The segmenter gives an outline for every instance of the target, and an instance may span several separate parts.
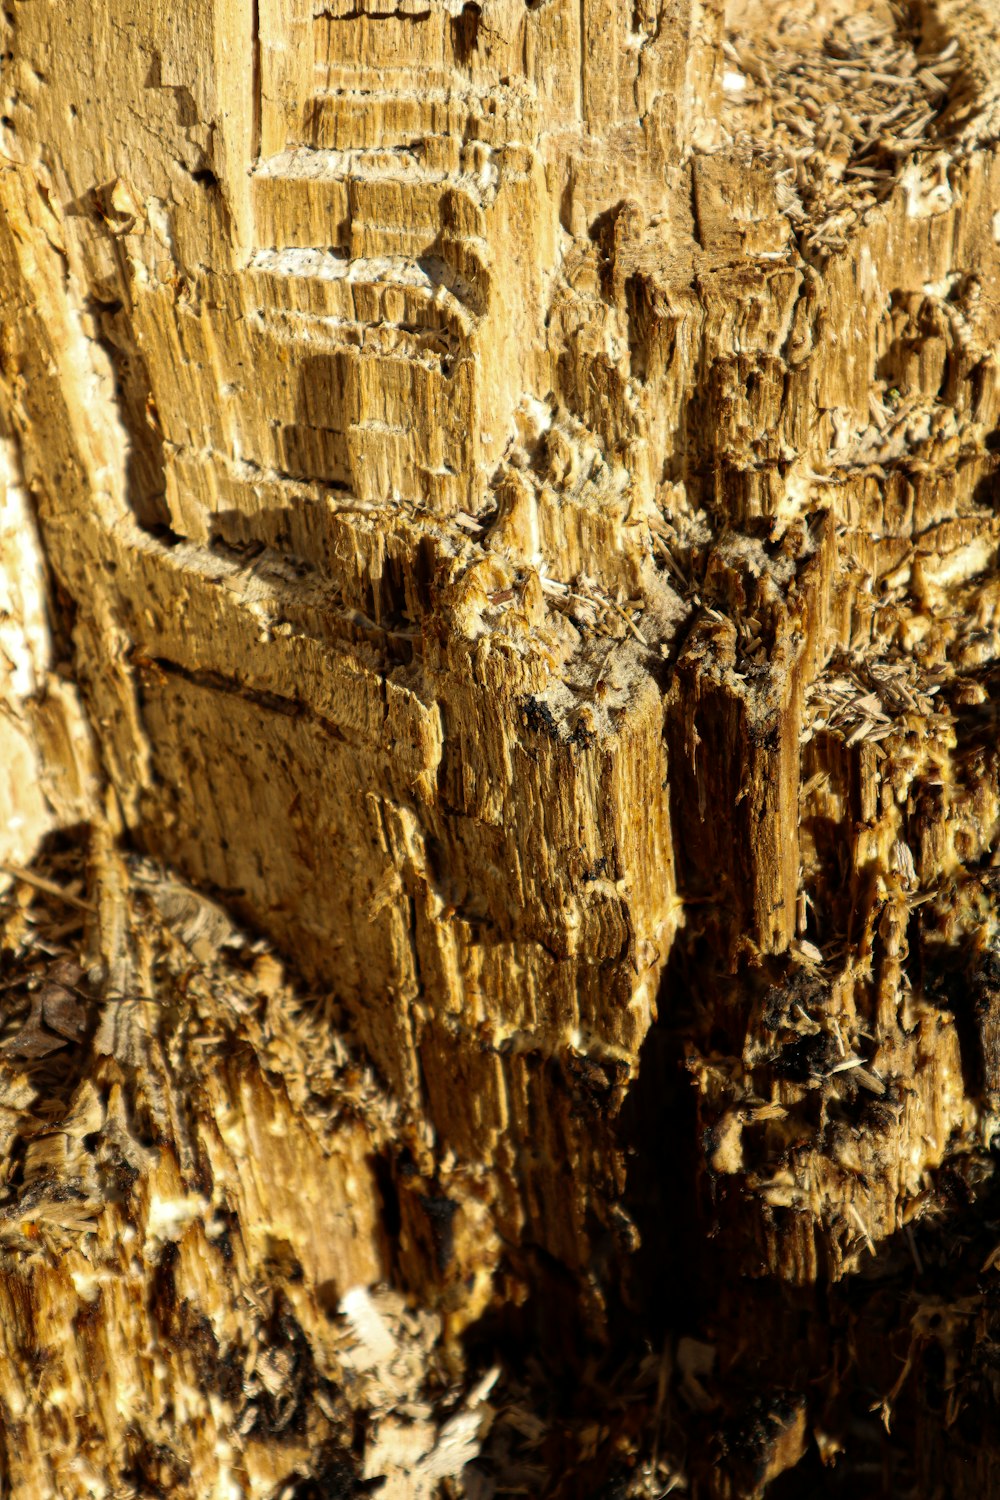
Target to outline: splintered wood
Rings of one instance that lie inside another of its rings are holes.
[[[1000,2],[989,0],[621,3],[617,0],[98,0],[8,7],[0,19],[0,883],[4,896],[0,982],[0,1483],[27,1497],[178,1495],[300,1500],[379,1480],[388,1495],[762,1493],[780,1474],[818,1494],[824,1466],[886,1475],[887,1493],[1000,1493],[1000,1448],[976,1440],[993,1396],[992,1139],[1000,1123],[999,782],[993,689],[1000,678],[1000,524],[994,503],[1000,410]],[[573,1409],[553,1396],[552,1366],[573,1372]]]

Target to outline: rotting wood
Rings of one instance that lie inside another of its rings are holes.
[[[186,0],[180,7],[102,0],[3,12],[0,264],[0,862],[12,879],[0,909],[0,1105],[6,1184],[0,1207],[0,1473],[15,1496],[210,1494],[296,1500],[383,1478],[383,1494],[704,1494],[811,1493],[879,1471],[887,1493],[1000,1494],[998,1448],[976,1436],[995,1411],[997,1233],[992,1149],[1000,1092],[996,853],[1000,801],[994,696],[1000,640],[996,510],[1000,15],[995,0],[760,5],[608,0]]]

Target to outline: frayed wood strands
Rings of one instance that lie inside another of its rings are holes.
[[[802,743],[807,743],[818,730],[825,730],[842,736],[849,748],[867,740],[877,744],[899,727],[901,718],[909,713],[928,719],[935,711],[934,700],[941,685],[928,679],[910,658],[887,662],[871,662],[860,657],[840,660],[843,670],[837,672],[836,663],[810,687],[802,732]]]
[[[0,870],[17,880],[41,892],[55,897],[63,904],[71,906],[83,912],[96,913],[97,908],[94,904],[83,899],[36,872],[12,864],[2,863]]]
[[[650,649],[650,645],[637,625],[644,608],[644,600],[638,599],[611,598],[610,593],[585,576],[578,577],[573,585],[549,577],[543,570],[539,575],[539,582],[544,595],[552,607],[569,616],[579,625],[590,629],[594,634],[608,636],[617,640],[624,639],[622,627],[644,648]]]
[[[726,91],[726,122],[734,142],[771,161],[786,190],[782,207],[801,235],[804,253],[821,258],[844,245],[845,236],[873,205],[885,198],[896,179],[900,161],[919,147],[924,151],[935,146],[934,125],[961,64],[953,39],[935,53],[918,47],[919,37],[899,10],[897,27],[882,24],[872,16],[851,16],[832,25],[791,8],[781,12],[761,11],[760,31],[733,30],[725,42],[725,55],[748,86]],[[766,64],[760,52],[766,46]]]
[[[1000,1111],[999,519],[997,509],[1000,45],[986,16],[961,0],[663,6],[662,0],[300,0],[261,8],[192,0],[184,27],[138,0],[109,65],[100,52],[120,4],[94,0],[95,23],[58,47],[57,7],[15,6],[1,195],[0,520],[0,851],[26,878],[0,877],[0,1293],[7,1301],[0,1401],[16,1427],[4,1475],[17,1494],[244,1493],[249,1500],[377,1490],[381,1500],[771,1495],[837,1461],[836,1485],[882,1488],[974,1500],[999,1487],[1000,1451],[954,1413],[991,1374],[978,1339],[998,1236],[992,1136]],[[899,1449],[875,1451],[866,1406],[884,1391]],[[36,609],[21,589],[37,562]]]

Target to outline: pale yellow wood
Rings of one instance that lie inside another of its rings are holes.
[[[588,1337],[611,1340],[621,1287],[634,1312],[654,1301],[637,1185],[686,1163],[678,1204],[739,1274],[807,1293],[856,1275],[922,1213],[939,1168],[975,1160],[997,1123],[994,860],[1000,793],[989,715],[998,649],[995,483],[1000,249],[996,3],[758,5],[646,0],[187,0],[180,4],[16,4],[5,14],[0,182],[0,860],[36,881],[6,891],[4,952],[19,976],[0,1068],[8,1188],[0,1209],[0,1383],[13,1495],[279,1496],[335,1460],[428,1496],[474,1452],[489,1392],[475,1384],[446,1442],[430,1406],[405,1438],[398,1405],[463,1372],[458,1337],[481,1317],[561,1287]],[[665,1036],[696,1100],[684,1134],[636,1137],[629,1109],[657,1092],[655,1050]],[[808,1425],[796,1406],[749,1479],[693,1456],[706,1493],[751,1494],[802,1456]],[[73,930],[49,887],[72,872],[54,831],[88,827],[87,923]],[[26,978],[67,948],[88,978],[33,1009]],[[83,1006],[93,1022],[74,1064],[49,1023]],[[349,1454],[351,1411],[377,1412],[366,1452]],[[965,1014],[938,982],[953,971],[980,999]],[[368,1289],[393,1280],[416,1298],[418,1314]],[[718,1313],[719,1342],[739,1348],[740,1318]],[[697,1357],[677,1375],[697,1411]]]

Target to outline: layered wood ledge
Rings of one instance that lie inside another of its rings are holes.
[[[0,1493],[21,1499],[624,1496],[999,1496],[1000,1202],[992,1148],[1000,1122],[998,435],[1000,431],[1000,5],[997,0],[775,0],[339,0],[11,0],[0,24],[0,1138]]]

